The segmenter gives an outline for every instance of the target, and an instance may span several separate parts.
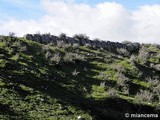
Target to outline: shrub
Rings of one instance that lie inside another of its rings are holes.
[[[50,58],[52,54],[51,53],[50,51],[47,51],[45,55],[45,58],[48,59]]]
[[[126,70],[122,65],[118,65],[112,64],[111,67],[111,69],[115,70],[119,73],[125,73],[126,71]]]
[[[118,96],[118,91],[114,88],[109,88],[107,91],[108,96],[111,98],[117,98]]]
[[[117,48],[116,50],[118,54],[125,56],[128,56],[129,54],[129,53],[126,49],[122,48]]]
[[[158,65],[154,65],[154,68],[159,71],[160,71],[160,64],[156,64]]]
[[[19,49],[20,52],[23,52],[27,50],[27,47],[25,46],[21,46]]]
[[[41,35],[41,33],[38,29],[35,34]]]
[[[57,54],[54,54],[54,56],[50,58],[51,62],[56,62],[56,64],[59,64],[61,60],[61,57],[59,53],[55,53]]]
[[[150,55],[147,51],[147,49],[143,48],[139,51],[138,60],[143,64],[145,64],[149,58],[150,56]]]
[[[60,39],[66,39],[66,34],[65,33],[61,33],[59,36]]]
[[[124,77],[126,76],[120,73],[118,73],[116,74],[117,80],[118,87],[119,86],[123,86],[121,87],[125,86],[128,81],[128,78]]]
[[[158,95],[160,96],[160,84],[157,84],[157,86],[153,87],[153,91]]]
[[[108,80],[108,75],[101,71],[98,76],[102,79],[104,80]]]
[[[71,44],[64,44],[64,48],[65,50],[69,50],[70,47],[71,49]]]
[[[75,69],[72,73],[73,76],[77,76],[80,72],[79,72]]]
[[[137,61],[137,57],[135,55],[131,55],[130,60],[131,64],[133,61],[133,63]]]
[[[49,44],[47,45],[43,45],[42,48],[43,53],[44,52],[49,51]]]
[[[17,41],[13,42],[12,46],[15,47],[20,48],[21,46],[21,42],[19,40],[15,40]]]
[[[85,61],[85,57],[83,55],[79,54],[76,53],[75,55],[75,59],[81,61]]]
[[[143,105],[144,102],[151,103],[153,100],[153,94],[146,90],[139,90],[141,91],[137,93],[135,97],[137,103],[142,103]]]
[[[82,55],[75,53],[74,53],[68,52],[70,53],[66,53],[64,59],[64,61],[68,63],[71,62],[75,62],[75,60],[84,61],[85,61],[85,57]]]
[[[87,44],[84,45],[88,48],[93,47],[91,45],[87,43]]]
[[[156,69],[154,70],[160,71],[160,64],[156,64],[156,65],[152,63],[150,63],[150,67]]]
[[[74,62],[74,56],[75,54],[68,52],[70,53],[66,53],[64,59],[65,62],[69,63],[70,62]]]
[[[90,38],[85,34],[77,34],[73,36],[74,39],[83,40],[88,40]]]
[[[13,58],[16,62],[17,61],[20,59],[20,54],[18,53],[17,52],[15,56],[13,56]]]
[[[13,32],[9,32],[9,36],[11,37],[15,37],[15,33]]]
[[[74,43],[73,46],[73,48],[78,48],[80,45],[76,43]]]
[[[4,40],[3,36],[0,36],[0,42],[4,42]]]
[[[93,41],[102,41],[98,38],[94,38],[96,39],[93,39]]]
[[[106,87],[106,82],[104,81],[100,83],[100,86],[104,88]]]
[[[132,44],[132,42],[127,40],[125,40],[120,43],[124,44]]]
[[[122,88],[123,93],[129,95],[129,86],[128,85],[124,85]]]
[[[57,41],[57,47],[62,48],[64,48],[65,44],[63,41]]]
[[[147,80],[150,87],[152,88],[158,85],[159,83],[160,82],[156,79],[152,79],[150,78]]]

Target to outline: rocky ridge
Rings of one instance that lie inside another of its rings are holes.
[[[59,41],[63,41],[65,43],[73,45],[73,44],[77,44],[81,46],[86,46],[88,45],[95,48],[101,48],[106,49],[104,48],[113,49],[122,48],[126,49],[130,52],[140,49],[140,44],[138,43],[129,43],[125,44],[117,42],[103,41],[98,40],[82,39],[76,39],[71,37],[65,36],[58,37],[53,35],[47,34],[27,34],[23,37],[25,38],[29,40],[30,40],[46,44],[49,43],[55,43],[55,44]]]

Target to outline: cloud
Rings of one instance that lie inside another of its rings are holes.
[[[84,33],[93,38],[99,38],[103,40],[120,41],[127,40],[146,43],[156,43],[160,44],[160,34],[158,33],[160,30],[160,5],[151,5],[153,6],[146,5],[132,11],[125,8],[120,4],[113,2],[108,2],[100,3],[94,6],[90,6],[89,4],[81,3],[77,3],[73,0],[68,1],[58,0],[41,0],[41,7],[45,10],[46,14],[38,20],[19,20],[11,19],[8,21],[0,22],[1,27],[0,29],[0,33],[6,34],[11,31],[15,32],[19,37],[27,33],[34,33],[39,30],[42,33],[47,33],[49,32],[55,35],[57,35],[62,32],[67,34],[67,35],[71,36],[75,34]]]
[[[151,42],[158,43],[160,44],[160,33],[159,35],[160,27],[160,5],[156,5],[148,6],[150,5],[146,5],[141,7],[139,7],[141,8],[133,12],[133,16],[132,17],[134,21],[133,31],[136,37],[135,39],[141,42],[147,42],[147,43]]]

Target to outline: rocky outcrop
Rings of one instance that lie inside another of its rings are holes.
[[[24,37],[29,40],[31,40],[46,44],[49,43],[55,43],[55,44],[59,41],[64,41],[62,42],[70,44],[74,45],[72,44],[77,44],[81,46],[85,46],[85,45],[87,46],[88,45],[95,48],[102,48],[106,49],[104,48],[113,49],[122,48],[126,49],[131,52],[137,50],[141,49],[140,48],[140,44],[138,43],[131,43],[123,44],[118,42],[102,41],[96,40],[82,39],[80,40],[65,36],[66,37],[58,37],[53,35],[45,34],[39,35],[41,34],[26,34]]]

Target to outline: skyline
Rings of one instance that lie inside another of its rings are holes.
[[[120,41],[128,40],[133,42],[148,43],[156,43],[160,44],[160,36],[158,32],[160,29],[160,1],[156,0],[135,0],[131,2],[126,2],[126,0],[93,0],[92,2],[88,0],[75,0],[77,1],[69,0],[10,0],[0,0],[0,17],[1,15],[0,22],[1,27],[0,30],[0,34],[7,34],[10,32],[15,32],[17,36],[22,36],[28,33],[36,33],[36,31],[40,31],[42,33],[46,33],[50,32],[52,34],[57,35],[61,33],[61,32],[65,33],[69,36],[76,34],[84,33],[93,39],[94,38],[99,38],[103,40],[117,41],[122,42]]]

